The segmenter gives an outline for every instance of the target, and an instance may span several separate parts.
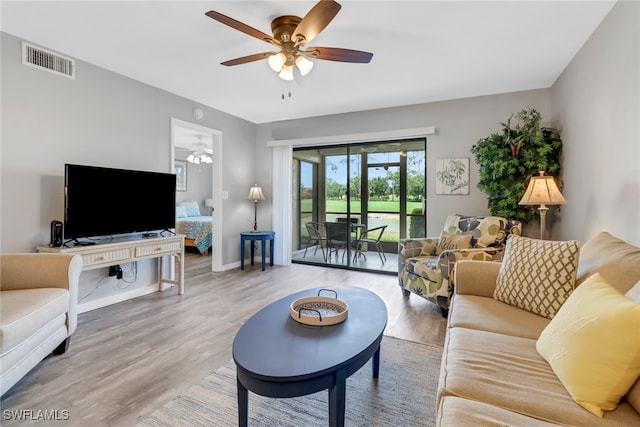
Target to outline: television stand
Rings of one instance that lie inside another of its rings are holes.
[[[159,275],[158,286],[161,291],[163,284],[177,285],[179,295],[184,294],[184,234],[165,237],[133,238],[125,238],[107,243],[100,243],[88,246],[60,247],[38,246],[38,252],[55,253],[78,254],[82,256],[84,271],[148,259],[159,258]],[[169,256],[173,258],[177,277],[173,279],[164,276],[164,256]],[[78,312],[83,312],[81,304]]]

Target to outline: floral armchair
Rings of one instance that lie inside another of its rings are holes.
[[[404,295],[416,294],[438,305],[444,317],[447,317],[450,299],[453,294],[454,284],[454,266],[459,259],[469,259],[487,261],[501,261],[508,234],[521,235],[522,226],[521,222],[494,216],[466,216],[451,214],[447,219],[440,237],[401,239],[398,244],[398,274],[399,284]]]

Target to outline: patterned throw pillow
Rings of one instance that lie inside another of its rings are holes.
[[[470,248],[470,244],[472,236],[470,235],[451,234],[445,231],[441,231],[440,238],[438,244],[436,248],[436,255],[440,255],[443,251],[447,250],[456,249],[466,249]]]
[[[196,201],[191,201],[187,202],[181,202],[177,205],[184,208],[188,217],[192,217],[201,216],[201,215],[198,204]]]
[[[546,241],[512,235],[508,238],[503,259],[497,280],[494,295],[495,299],[510,305],[518,307],[541,316],[552,319],[574,289],[579,253],[578,241]]]
[[[176,209],[176,218],[185,218],[188,216],[187,213],[186,209],[182,206],[177,206]]]

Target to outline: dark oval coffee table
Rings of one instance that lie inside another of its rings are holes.
[[[319,327],[303,325],[292,319],[289,313],[291,303],[299,298],[317,295],[319,288],[305,290],[281,299],[265,307],[255,314],[240,328],[233,342],[233,357],[237,367],[239,426],[246,426],[248,421],[248,390],[263,396],[281,398],[301,396],[328,389],[329,397],[329,426],[344,426],[346,379],[361,368],[373,356],[373,378],[378,378],[380,351],[380,345],[387,320],[387,310],[383,301],[374,293],[358,287],[337,290],[338,298],[348,303],[348,318],[338,325]]]

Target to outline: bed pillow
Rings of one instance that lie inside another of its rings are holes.
[[[497,279],[494,297],[497,300],[547,318],[552,319],[574,289],[579,253],[578,241],[549,241],[511,235],[507,241],[503,259]]]
[[[576,402],[590,412],[599,417],[603,417],[603,411],[615,410],[619,400],[629,391],[640,375],[640,341],[638,337],[638,326],[640,322],[640,304],[627,298],[603,278],[600,274],[596,273],[590,277],[575,290],[541,334],[536,343],[537,352],[548,362],[559,379]]]
[[[436,255],[440,255],[443,251],[447,250],[458,249],[466,249],[470,248],[470,243],[472,238],[471,234],[464,235],[460,234],[451,234],[445,231],[441,231],[440,238],[438,244],[436,248]]]
[[[190,217],[194,217],[201,216],[201,215],[198,204],[196,201],[190,201],[186,202],[181,202],[177,205],[184,207],[186,211],[187,216]]]
[[[184,206],[177,206],[176,209],[176,218],[184,218],[188,217],[187,212]]]

